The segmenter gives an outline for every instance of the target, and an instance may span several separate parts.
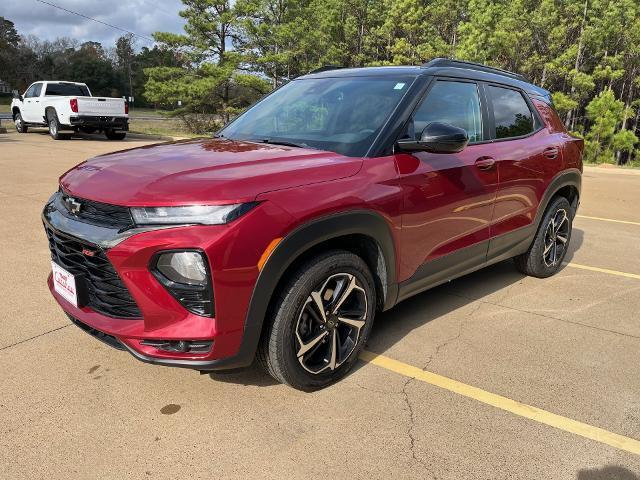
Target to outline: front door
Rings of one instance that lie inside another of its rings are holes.
[[[42,115],[40,114],[41,110],[40,103],[40,94],[42,87],[42,83],[35,83],[26,91],[23,100],[23,104],[21,109],[21,113],[24,121],[28,123],[43,123]]]
[[[465,129],[470,140],[468,146],[459,153],[440,154],[424,152],[396,154],[396,160],[404,195],[404,207],[402,219],[401,266],[401,280],[431,275],[429,265],[434,265],[446,276],[446,269],[461,270],[472,269],[486,262],[486,253],[498,181],[495,161],[489,154],[491,145],[483,144],[485,133],[479,87],[475,82],[442,80],[434,80],[426,96],[414,113],[405,135],[418,136],[429,122],[443,122]]]

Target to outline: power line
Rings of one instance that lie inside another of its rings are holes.
[[[65,8],[47,1],[41,0],[36,0],[37,2],[48,5],[61,10],[81,17],[104,25],[121,31],[146,40],[152,42],[156,41],[146,36],[137,34],[131,31],[117,26],[74,11]]]

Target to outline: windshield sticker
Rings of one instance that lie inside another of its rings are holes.
[[[401,90],[405,85],[405,83],[396,83],[395,87],[394,85],[394,90]]]

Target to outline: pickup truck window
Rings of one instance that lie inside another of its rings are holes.
[[[68,83],[48,83],[47,86],[45,96],[90,96],[87,86]]]
[[[41,83],[37,83],[32,85],[31,86],[25,93],[24,98],[31,98],[40,96],[42,85]]]

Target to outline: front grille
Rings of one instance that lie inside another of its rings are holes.
[[[62,204],[67,210],[72,215],[79,220],[95,225],[122,230],[130,228],[135,225],[131,216],[129,208],[121,206],[108,204],[85,199],[72,197],[62,191]],[[73,202],[77,202],[80,206],[78,211],[74,213],[70,206]]]
[[[74,275],[83,275],[86,285],[88,297],[88,306],[95,311],[111,317],[120,318],[140,318],[141,314],[138,307],[107,257],[103,250],[96,246],[82,241],[54,230],[50,227],[45,226],[53,261]],[[93,252],[92,256],[83,253],[83,249]]]

